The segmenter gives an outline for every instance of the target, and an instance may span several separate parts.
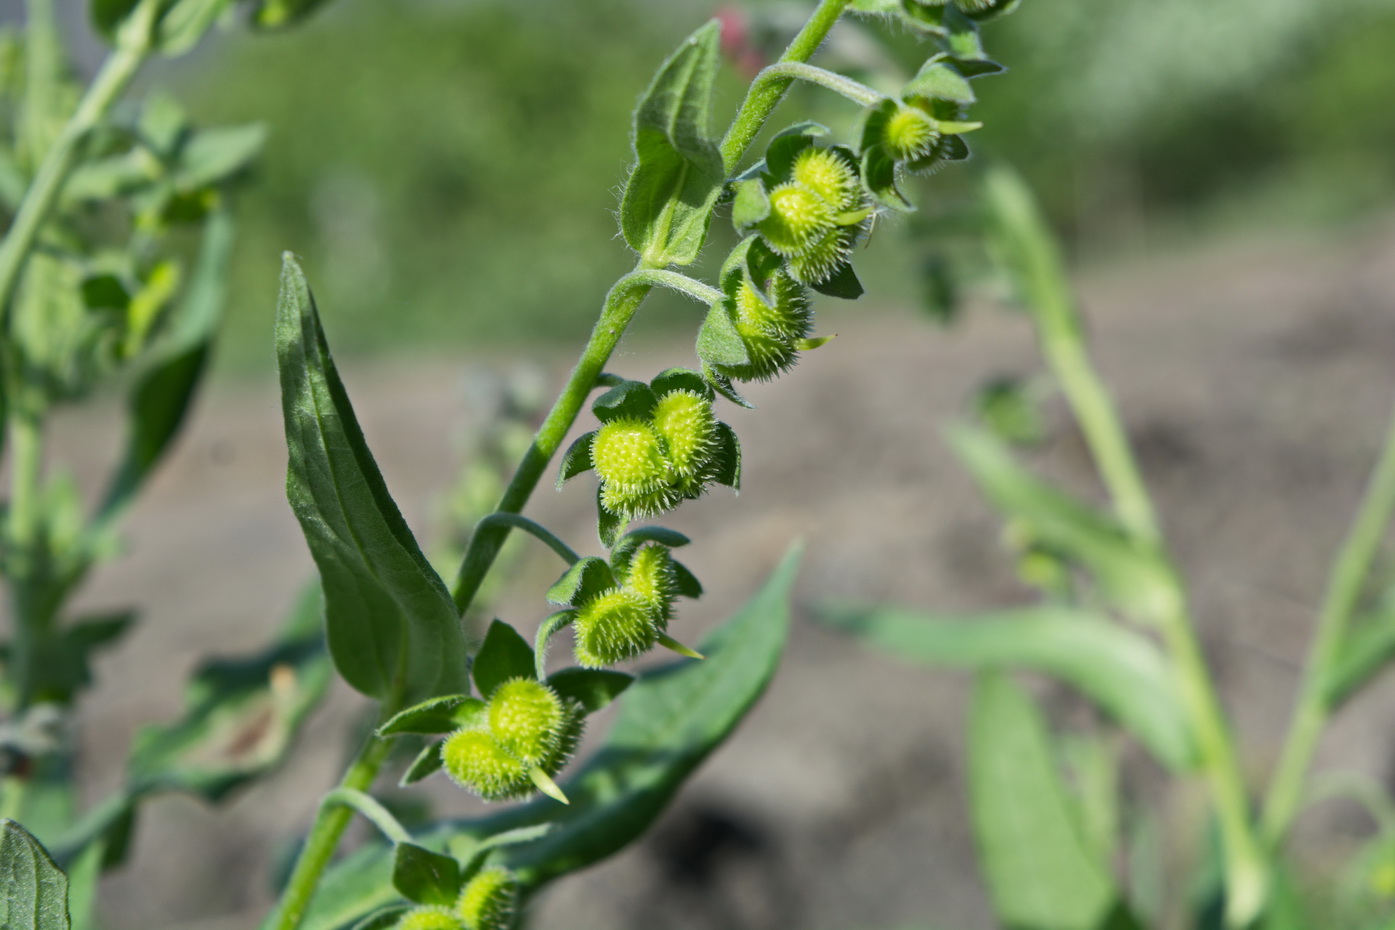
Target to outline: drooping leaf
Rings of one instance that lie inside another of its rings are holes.
[[[577,438],[568,448],[562,457],[556,486],[560,489],[567,480],[592,468],[592,443],[596,435],[596,431],[591,431]]]
[[[535,676],[534,653],[532,647],[511,625],[495,619],[487,631],[484,641],[474,659],[472,673],[477,687],[482,697],[487,700],[502,683],[515,678],[531,678]]]
[[[1006,515],[1020,522],[1035,541],[1057,550],[1091,570],[1104,595],[1120,609],[1150,621],[1172,608],[1175,595],[1166,567],[1158,554],[1135,543],[1111,517],[1103,515],[1037,478],[1021,467],[1003,444],[983,430],[960,427],[949,432],[952,446],[990,501]]]
[[[999,921],[1015,930],[1100,930],[1118,898],[1110,880],[1084,845],[1055,762],[1046,723],[1028,697],[1000,672],[981,675],[975,691],[969,731],[969,779],[972,817],[981,866]]]
[[[419,837],[431,846],[450,836],[460,843],[471,837],[486,838],[520,828],[552,823],[552,829],[542,838],[507,847],[502,858],[529,890],[611,855],[645,831],[701,761],[728,737],[766,687],[782,650],[788,628],[788,595],[797,564],[795,552],[787,556],[758,593],[731,620],[699,646],[706,661],[685,661],[644,673],[620,701],[620,714],[596,755],[562,785],[572,804],[559,813],[555,802],[531,802],[479,820],[445,823]],[[302,930],[335,930],[393,901],[390,848],[379,845],[356,852],[328,873],[302,925]]]
[[[965,617],[945,616],[892,607],[826,609],[822,613],[824,621],[899,659],[974,670],[1023,669],[1050,675],[1080,690],[1137,737],[1165,766],[1182,771],[1196,764],[1195,743],[1167,663],[1160,651],[1145,637],[1102,617],[1075,608],[1043,606]]]
[[[110,521],[135,495],[181,428],[209,356],[211,343],[224,306],[228,272],[234,238],[234,226],[228,212],[220,210],[209,216],[198,261],[166,338],[155,349],[152,361],[137,381],[128,403],[129,434],[121,464],[114,476],[103,500],[100,518]]]
[[[610,669],[590,669],[574,667],[557,671],[548,677],[547,684],[564,699],[576,702],[589,714],[600,710],[622,694],[635,680],[634,676]]]
[[[851,263],[844,263],[829,277],[812,285],[813,289],[825,295],[847,300],[856,300],[863,295],[864,289],[853,268]]]
[[[587,557],[579,560],[567,569],[549,589],[546,595],[548,602],[556,605],[579,605],[616,586],[615,576],[609,564],[603,559],[596,557]]]
[[[69,930],[68,880],[41,844],[20,825],[9,819],[0,821],[0,926],[8,930]]]
[[[598,419],[605,423],[621,419],[647,419],[657,402],[657,397],[649,385],[638,381],[625,380],[597,398],[592,405],[592,410]]]
[[[466,695],[451,695],[432,699],[399,712],[378,728],[378,736],[388,736],[402,734],[442,734],[458,729],[475,716],[484,706],[484,702]]]
[[[454,906],[461,886],[461,870],[459,864],[453,857],[435,852],[413,843],[398,843],[395,848],[392,884],[402,896],[421,904]]]
[[[366,443],[328,349],[312,295],[297,261],[285,256],[276,330],[283,408],[290,459],[286,491],[320,572],[325,595],[325,616],[329,647],[337,668],[349,684],[370,697],[411,702],[469,690],[466,645],[456,609],[447,587],[425,558],[390,495]]]
[[[267,126],[261,122],[243,125],[213,128],[200,131],[191,136],[180,149],[177,168],[173,181],[182,189],[195,189],[218,183],[247,168],[256,158],[264,147],[268,132]]]
[[[732,223],[737,230],[745,230],[766,219],[770,213],[770,202],[762,182],[756,179],[750,179],[737,183],[731,210]]]
[[[719,62],[720,25],[714,20],[697,31],[663,64],[641,100],[635,116],[634,150],[637,162],[624,190],[620,211],[621,229],[627,243],[646,260],[658,264],[688,264],[696,259],[707,234],[714,205],[722,190],[724,171],[717,145],[706,135],[713,88]]]

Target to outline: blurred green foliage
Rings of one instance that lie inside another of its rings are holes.
[[[171,77],[194,110],[211,122],[265,121],[272,130],[260,179],[239,202],[242,230],[225,353],[236,367],[267,366],[278,255],[286,247],[300,254],[317,281],[335,346],[345,352],[576,339],[588,326],[606,286],[631,265],[615,223],[616,193],[630,155],[628,111],[667,48],[719,5],[718,0],[392,0],[347,0],[292,33],[251,43],[225,43]],[[1390,0],[1229,0],[1073,0],[1028,5],[995,27],[995,55],[1013,63],[1013,79],[982,84],[980,112],[987,126],[972,142],[1021,166],[1060,226],[1107,239],[1117,219],[1238,212],[1264,225],[1341,219],[1390,201],[1395,188],[1395,121],[1389,115],[1395,73],[1395,3]],[[774,20],[800,4],[778,1],[742,4]],[[737,80],[731,74],[719,90],[719,109],[736,105]],[[692,322],[680,308],[647,313]],[[519,266],[530,268],[523,289],[511,282]]]

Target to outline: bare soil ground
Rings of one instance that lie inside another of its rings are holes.
[[[967,326],[945,334],[910,313],[879,314],[838,306],[822,317],[821,329],[841,334],[785,379],[752,392],[758,411],[729,411],[746,449],[745,485],[739,499],[723,492],[683,509],[671,523],[695,537],[686,560],[711,591],[678,622],[680,637],[693,642],[750,594],[793,538],[807,540],[792,645],[771,691],[733,740],[704,767],[650,840],[599,868],[561,884],[536,904],[534,930],[844,930],[909,927],[967,930],[990,927],[964,812],[962,725],[967,681],[962,675],[901,666],[824,632],[810,621],[811,607],[831,597],[975,610],[1026,598],[999,546],[999,525],[945,448],[938,431],[988,375],[1037,371],[1026,325],[1012,314],[977,312]],[[1387,220],[1333,241],[1286,240],[1162,259],[1085,274],[1082,286],[1100,364],[1117,393],[1194,596],[1205,639],[1256,779],[1273,763],[1326,566],[1357,500],[1395,398],[1395,224]],[[144,620],[125,646],[100,662],[100,687],[86,704],[84,789],[92,799],[115,782],[133,727],[177,714],[182,680],[205,653],[251,651],[271,633],[312,566],[282,493],[285,458],[273,385],[216,390],[201,402],[194,425],[128,521],[128,554],[102,571],[82,597],[88,606],[140,605]],[[361,701],[341,688],[314,719],[295,757],[278,776],[214,810],[184,799],[157,800],[145,812],[130,866],[107,882],[103,922],[110,928],[252,926],[269,903],[269,865],[289,832],[307,825],[316,795],[335,778]],[[453,444],[475,426],[468,384],[513,362],[478,357],[467,362],[352,366],[345,375],[370,441],[409,520],[419,527],[458,463]],[[1391,782],[1394,681],[1386,681],[1343,714],[1322,758]],[[113,441],[109,415],[85,414],[64,424],[61,455],[90,477]],[[536,514],[580,547],[593,544],[587,489],[540,493]],[[1052,408],[1056,434],[1037,464],[1085,492],[1093,491],[1084,451],[1060,408]],[[501,614],[526,628],[547,613],[540,594],[555,566],[541,560],[527,565]],[[691,356],[684,343],[627,347],[612,368],[643,377]],[[1310,821],[1314,849],[1336,848],[1366,828],[1358,816],[1342,810]],[[472,808],[444,783],[431,790],[444,811]],[[1194,817],[1195,796],[1183,790],[1164,802]],[[1054,690],[1046,692],[1065,716],[1078,712]],[[559,383],[568,362],[555,357],[547,378]],[[1157,783],[1139,763],[1135,791]]]

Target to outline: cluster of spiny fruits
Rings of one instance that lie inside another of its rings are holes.
[[[438,905],[425,905],[410,909],[401,916],[396,925],[397,930],[505,930],[512,926],[519,887],[512,873],[501,867],[490,867],[479,872],[465,884],[454,906]]]

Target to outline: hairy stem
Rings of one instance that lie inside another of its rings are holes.
[[[12,555],[10,586],[14,623],[12,653],[8,664],[17,710],[26,709],[33,697],[35,667],[48,618],[37,603],[40,563],[40,555],[43,437],[40,417],[28,403],[15,403],[9,414],[10,484],[6,526],[7,547]]]
[[[730,175],[793,81],[793,77],[786,75],[774,75],[765,81],[759,77],[752,84],[720,147],[725,170]],[[832,28],[850,4],[851,0],[821,0],[813,15],[791,42],[779,59],[780,63],[808,61],[825,39]]]
[[[1395,419],[1389,429],[1381,456],[1370,478],[1361,505],[1330,573],[1328,586],[1305,667],[1303,681],[1284,749],[1266,798],[1262,822],[1262,837],[1271,847],[1280,845],[1300,806],[1308,771],[1320,736],[1331,712],[1326,696],[1326,683],[1339,659],[1351,617],[1358,606],[1366,580],[1395,508]]]
[[[475,534],[493,527],[507,527],[521,529],[545,544],[569,565],[579,561],[580,556],[553,533],[534,521],[517,513],[494,512],[481,519],[475,526]]]
[[[862,107],[872,107],[886,99],[885,95],[861,83],[829,70],[799,62],[780,62],[764,69],[755,80],[755,84],[790,79],[801,80],[835,92]]]
[[[272,930],[295,930],[300,924],[343,833],[352,819],[354,809],[342,803],[343,791],[364,792],[371,787],[380,769],[390,753],[391,741],[370,734],[351,763],[335,791],[330,793],[321,805],[281,899],[278,908],[267,925]]]
[[[358,813],[373,823],[391,843],[407,843],[411,841],[410,835],[395,817],[378,801],[360,790],[342,786],[325,795],[321,803],[322,808],[339,805]]]

